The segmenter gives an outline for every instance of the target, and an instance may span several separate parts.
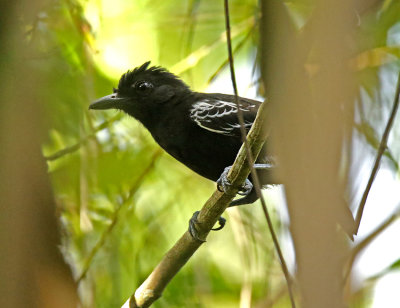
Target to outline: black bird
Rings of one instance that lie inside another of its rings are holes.
[[[118,88],[111,94],[101,98],[90,105],[89,109],[119,109],[139,120],[149,131],[158,144],[167,152],[179,161],[200,175],[213,181],[217,181],[224,190],[229,183],[226,181],[227,167],[232,165],[242,144],[240,128],[237,116],[237,106],[235,102],[235,96],[216,93],[206,93],[194,92],[179,78],[162,67],[150,67],[150,62],[146,62],[141,66],[122,75],[119,81]],[[246,131],[250,129],[260,105],[259,101],[238,97],[245,123]],[[264,148],[255,166],[262,173],[260,177],[263,184],[276,184],[272,177],[273,166]],[[251,185],[251,175],[242,189],[243,197],[232,202],[230,206],[252,203],[258,199],[255,191]],[[191,234],[195,237],[194,230],[190,227]],[[197,219],[195,213],[193,220]]]

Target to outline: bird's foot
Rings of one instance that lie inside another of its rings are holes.
[[[217,181],[217,189],[221,192],[227,192],[231,185],[230,181],[228,179],[228,174],[232,166],[228,166],[230,167],[226,167],[220,177]],[[250,180],[246,179],[246,180],[242,187],[239,188],[238,194],[241,195],[246,196],[252,191],[253,187],[252,182],[251,184]]]
[[[189,232],[192,237],[197,240],[201,242],[206,242],[206,241],[200,238],[198,232],[197,227],[196,227],[199,223],[197,219],[199,212],[200,211],[196,211],[193,215],[191,219],[189,221]],[[226,219],[221,216],[218,219],[219,226],[215,228],[210,229],[214,231],[220,230],[225,226],[226,220]]]

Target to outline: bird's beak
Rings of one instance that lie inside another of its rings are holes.
[[[114,93],[109,95],[108,95],[101,98],[93,102],[89,107],[89,109],[99,110],[103,110],[108,109],[117,108],[117,109],[122,106],[120,105],[127,100],[127,98],[123,98],[116,96],[118,95]]]

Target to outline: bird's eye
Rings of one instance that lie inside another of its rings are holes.
[[[134,86],[137,91],[141,93],[145,93],[149,91],[152,87],[153,89],[153,84],[149,83],[151,82],[143,81],[137,81]]]

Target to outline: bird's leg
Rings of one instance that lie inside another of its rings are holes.
[[[225,168],[220,177],[217,181],[217,189],[221,192],[227,192],[231,185],[230,181],[228,179],[228,174],[232,166],[229,166]],[[248,195],[251,191],[253,187],[252,182],[251,184],[250,180],[246,179],[245,183],[243,185],[239,190],[238,194],[243,195]]]
[[[252,183],[249,179],[246,179],[245,183],[239,190],[238,194],[244,196],[244,197],[235,200],[230,203],[229,207],[246,204],[252,203],[256,201],[258,197]],[[217,189],[222,192],[226,192],[229,188],[231,184],[227,177],[228,174],[232,166],[230,166],[225,168],[219,179],[217,181]],[[253,165],[256,170],[270,170],[274,167],[270,164],[265,164],[257,163]]]
[[[239,190],[238,194],[243,196],[243,197],[233,201],[230,203],[229,207],[245,204],[254,203],[258,198],[258,197],[252,183],[249,179],[246,179],[245,183]],[[231,184],[227,177],[228,173],[232,166],[230,166],[225,168],[219,179],[217,181],[217,186],[218,190],[225,192],[228,190]],[[199,223],[197,219],[199,212],[197,210],[189,221],[189,232],[193,238],[201,242],[206,242],[199,237],[197,227],[196,227]],[[253,165],[256,170],[270,170],[274,167],[270,164],[264,164],[258,163]],[[218,220],[219,226],[215,228],[210,229],[215,231],[220,230],[225,226],[226,220],[221,216]]]
[[[200,211],[196,211],[193,215],[191,219],[189,221],[189,232],[193,238],[201,242],[205,242],[205,240],[201,239],[198,234],[198,231],[196,227],[199,223],[197,219],[199,212]],[[219,226],[216,228],[212,228],[211,230],[215,231],[220,230],[223,228],[226,222],[226,219],[221,216],[218,220]]]

